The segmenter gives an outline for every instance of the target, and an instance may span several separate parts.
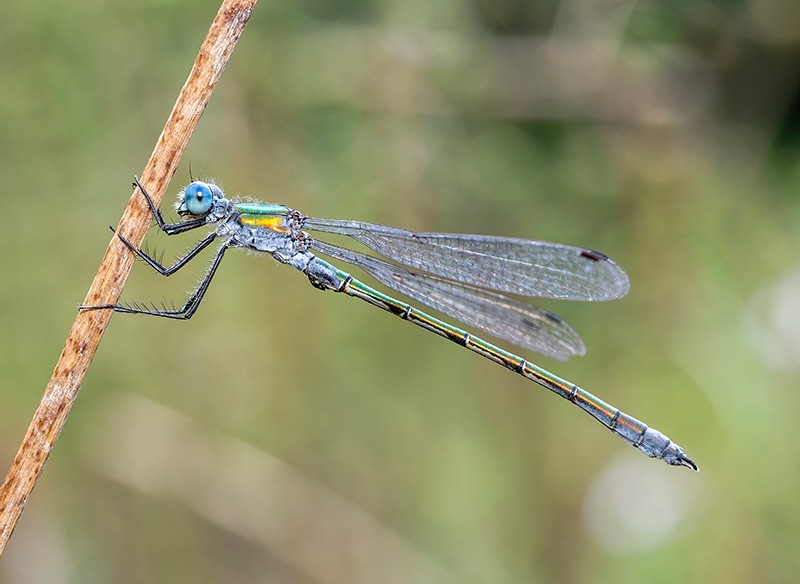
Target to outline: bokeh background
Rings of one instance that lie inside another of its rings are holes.
[[[701,465],[699,475],[646,458],[561,399],[483,359],[355,300],[313,289],[300,274],[267,258],[231,252],[195,319],[185,323],[117,315],[108,329],[72,414],[0,565],[0,582],[278,582],[283,583],[796,582],[800,574],[800,89],[800,5],[794,0],[683,1],[585,0],[334,0],[290,2],[260,0],[167,195],[195,176],[216,178],[228,192],[283,203],[314,216],[359,219],[414,229],[497,234],[562,242],[602,250],[626,268],[633,284],[628,298],[605,304],[543,302],[583,334],[589,353],[568,363],[536,361],[673,437]],[[107,243],[130,193],[130,177],[142,169],[218,6],[215,1],[52,1],[6,3],[0,29],[0,468],[10,464]],[[181,300],[203,271],[205,259],[166,281],[138,264],[124,294],[125,300]],[[153,229],[149,243],[172,257],[195,242],[193,234],[167,241]]]

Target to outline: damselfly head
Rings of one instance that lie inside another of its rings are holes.
[[[199,181],[194,181],[188,185],[179,193],[176,205],[176,209],[179,214],[184,215],[204,216],[209,213],[213,206],[215,200],[223,198],[223,194],[221,190],[216,184]]]

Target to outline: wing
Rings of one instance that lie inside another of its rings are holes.
[[[629,278],[619,265],[601,253],[586,249],[553,243],[503,237],[434,233],[418,233],[364,222],[306,218],[303,225],[305,229],[349,236],[382,255],[413,270],[465,284],[519,295],[576,300],[611,300],[625,295],[629,289]]]
[[[312,249],[361,268],[387,287],[464,323],[487,332],[496,337],[556,359],[565,360],[571,356],[585,354],[585,346],[579,335],[563,321],[549,312],[498,293],[424,274],[419,274],[367,255],[309,238],[307,243]]]

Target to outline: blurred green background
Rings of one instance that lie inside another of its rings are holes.
[[[167,197],[194,176],[215,177],[228,192],[289,205],[311,216],[359,219],[413,229],[500,234],[592,247],[614,257],[632,277],[629,297],[607,304],[543,302],[583,334],[589,354],[568,363],[536,361],[670,435],[701,465],[699,475],[646,458],[561,399],[485,360],[355,300],[316,290],[297,272],[263,257],[231,252],[195,319],[185,323],[115,315],[63,433],[0,565],[0,582],[279,582],[283,583],[796,582],[800,573],[800,168],[800,5],[794,0],[733,0],[712,2],[372,0],[260,1],[185,156]],[[141,172],[218,6],[215,1],[107,2],[7,2],[0,26],[0,468],[8,468],[52,370],[72,321],[129,195],[131,175]],[[126,300],[181,300],[203,271],[203,261],[166,281],[138,264],[125,291]],[[195,242],[192,235],[167,241],[153,230],[149,241],[170,258]]]

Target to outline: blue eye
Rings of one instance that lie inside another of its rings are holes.
[[[184,195],[184,201],[182,206],[190,213],[194,215],[203,215],[209,212],[212,206],[213,200],[213,196],[209,186],[201,182],[193,182],[185,188]]]

